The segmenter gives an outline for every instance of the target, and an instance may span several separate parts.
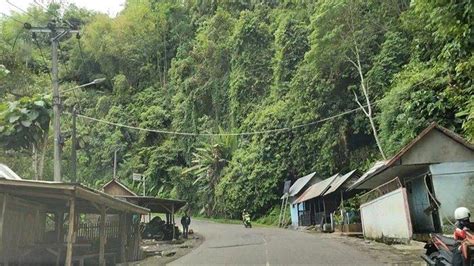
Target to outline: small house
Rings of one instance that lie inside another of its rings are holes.
[[[299,213],[304,210],[304,206],[295,203],[295,201],[300,194],[304,192],[306,188],[321,180],[316,177],[316,173],[314,172],[312,173],[297,179],[291,186],[288,193],[288,201],[290,206],[290,210],[292,227],[296,228],[300,225],[299,218]]]
[[[304,191],[294,202],[294,203],[303,207],[299,209],[298,215],[299,219],[299,226],[305,226],[314,225],[322,223],[326,218],[326,213],[325,209],[324,200],[321,196],[329,189],[331,184],[335,181],[339,174],[336,174],[328,178],[318,182],[314,184]]]
[[[115,178],[103,185],[102,190],[107,194],[115,196],[137,196],[137,194],[120,182]]]
[[[423,237],[426,233],[448,231],[452,230],[450,224],[454,222],[453,215],[455,209],[460,206],[464,206],[474,210],[474,155],[474,145],[468,142],[453,132],[436,124],[432,124],[422,132],[410,143],[403,148],[389,160],[376,163],[368,172],[361,176],[351,188],[371,190],[362,197],[363,202],[360,207],[364,237],[392,242],[408,242],[411,238]]]
[[[311,186],[298,197],[295,201],[295,203],[303,206],[301,211],[299,212],[301,225],[323,225],[321,224],[332,222],[332,216],[344,200],[351,197],[356,194],[359,190],[346,191],[359,177],[357,170],[353,170],[343,175],[337,174],[316,183]]]

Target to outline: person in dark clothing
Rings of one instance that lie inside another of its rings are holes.
[[[183,237],[187,239],[188,238],[188,234],[189,226],[191,222],[191,219],[187,212],[185,212],[181,219],[181,223],[183,228]]]

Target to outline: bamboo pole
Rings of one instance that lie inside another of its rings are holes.
[[[75,198],[72,198],[69,202],[70,207],[69,214],[69,221],[68,230],[67,243],[66,258],[65,265],[67,266],[71,266],[72,264],[73,244],[74,239],[75,221],[76,221],[75,216]]]

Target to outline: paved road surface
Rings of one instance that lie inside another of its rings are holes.
[[[311,234],[275,228],[258,228],[247,229],[240,225],[233,225],[199,221],[193,221],[191,228],[205,237],[204,243],[189,254],[171,263],[170,265],[220,265],[224,264],[265,265],[293,265],[297,264],[316,265],[377,265],[381,264],[366,252],[344,243],[336,238],[330,237],[325,234]]]

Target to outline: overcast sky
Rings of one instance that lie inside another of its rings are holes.
[[[123,9],[123,7],[125,0],[66,0],[55,1],[58,2],[74,3],[76,6],[98,11],[108,14],[110,16],[114,16]],[[7,0],[0,0],[0,11],[3,13],[9,14],[13,11],[17,12],[21,12],[20,10],[14,7],[7,2]],[[25,10],[26,10],[29,5],[35,4],[34,0],[9,0],[9,2]],[[38,2],[46,4],[55,0],[35,0]]]

